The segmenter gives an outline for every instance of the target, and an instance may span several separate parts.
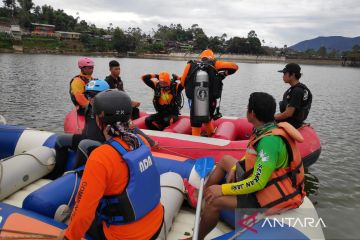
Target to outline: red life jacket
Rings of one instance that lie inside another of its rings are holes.
[[[276,169],[272,174],[266,186],[261,190],[255,193],[258,202],[261,208],[269,208],[266,211],[267,214],[272,214],[290,209],[299,207],[303,201],[303,199],[306,195],[304,188],[304,170],[301,156],[295,141],[303,143],[303,136],[292,126],[286,122],[282,122],[277,124],[278,128],[270,130],[259,137],[254,135],[250,138],[245,156],[245,169],[247,173],[253,173],[253,169],[256,161],[257,155],[255,148],[255,144],[264,137],[272,135],[281,136],[284,140],[287,146],[289,159],[289,167]]]

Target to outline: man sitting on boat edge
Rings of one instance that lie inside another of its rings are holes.
[[[312,95],[311,91],[307,87],[307,86],[299,81],[302,75],[301,72],[301,68],[298,64],[294,63],[288,63],[283,70],[277,71],[283,73],[283,81],[291,86],[283,95],[283,100],[279,103],[281,113],[275,114],[275,118],[278,122],[285,121],[291,124],[296,128],[300,128],[307,117],[310,111],[311,106],[312,102]]]
[[[240,160],[234,158],[230,156],[224,156],[210,176],[205,188],[205,211],[203,211],[199,227],[199,239],[204,239],[207,234],[215,227],[219,219],[220,210],[224,208],[237,209],[235,208],[258,209],[268,214],[284,211],[292,208],[296,208],[300,206],[305,196],[304,187],[304,171],[300,154],[295,141],[301,142],[303,139],[300,133],[296,129],[286,122],[278,124],[274,123],[274,115],[276,108],[276,104],[274,98],[267,93],[255,92],[250,95],[247,114],[248,121],[254,125],[254,132],[249,141],[246,153],[244,158]],[[226,175],[227,183],[219,185]]]

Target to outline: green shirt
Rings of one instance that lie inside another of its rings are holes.
[[[280,136],[273,135],[264,137],[257,143],[256,148],[257,156],[253,172],[250,177],[241,181],[234,183],[228,183],[222,185],[222,193],[225,195],[230,195],[247,194],[259,191],[265,187],[268,181],[274,170],[281,168],[284,168],[288,166],[288,155],[285,142]],[[270,130],[276,128],[276,125],[273,123],[268,123],[256,129],[255,131],[256,136],[258,137]]]

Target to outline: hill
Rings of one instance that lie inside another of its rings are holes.
[[[333,50],[333,49],[341,51],[339,52],[347,51],[351,51],[353,46],[353,45],[357,44],[360,45],[360,36],[352,38],[339,36],[330,36],[328,37],[318,37],[313,39],[302,41],[294,45],[289,47],[290,48],[297,51],[305,51],[308,49],[312,49],[317,50],[321,47],[323,46],[327,48],[329,50]]]

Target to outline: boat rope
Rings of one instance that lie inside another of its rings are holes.
[[[208,150],[225,151],[246,151],[246,148],[220,148],[198,147],[192,147],[176,146],[160,146],[160,148],[167,148],[180,149],[197,150]]]
[[[192,160],[196,160],[192,157],[184,154],[182,154],[176,151],[165,148],[159,146],[159,147],[157,148],[162,149],[178,156],[179,156]]]
[[[58,236],[54,235],[38,233],[34,232],[30,232],[17,230],[6,229],[0,228],[0,232],[8,233],[21,234],[23,235],[21,236],[0,236],[0,239],[57,239]]]
[[[28,153],[21,153],[14,155],[0,160],[0,184],[1,184],[3,177],[3,162],[14,157],[23,155],[28,156],[30,156],[34,158],[41,166],[49,167],[50,166],[55,165],[55,162],[50,164],[46,164],[42,163],[40,159],[38,159],[35,155]]]
[[[23,152],[25,153],[21,153],[10,156],[0,160],[0,166],[1,164],[2,166],[1,162],[3,162],[10,159],[14,157],[20,156],[24,155],[22,156],[30,156],[34,158],[40,165],[47,167],[54,165],[55,165],[55,162],[50,164],[46,164],[41,162],[41,160],[34,155],[29,153]]]
[[[163,188],[163,187],[165,188],[169,188],[174,189],[178,191],[183,195],[186,196],[186,192],[183,190],[182,190],[179,188],[173,186],[167,185],[162,185],[159,187]]]

